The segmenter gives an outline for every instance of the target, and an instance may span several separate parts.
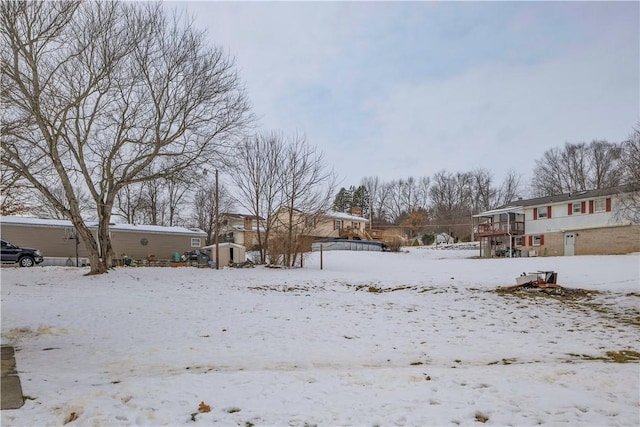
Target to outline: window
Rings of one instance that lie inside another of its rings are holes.
[[[546,219],[548,215],[548,212],[547,207],[540,207],[542,208],[537,208],[537,218],[540,219]]]
[[[191,238],[191,247],[197,247],[197,248],[201,247],[201,239],[199,238]]]
[[[582,213],[582,203],[578,202],[579,203],[573,203],[572,206],[572,211],[574,214],[578,213]]]
[[[316,223],[315,218],[313,217],[307,217],[306,219],[306,223],[307,227],[315,227]]]
[[[341,229],[342,227],[342,220],[336,219],[335,222],[335,229]]]
[[[606,208],[606,199],[596,199],[594,202],[594,212],[605,212]]]
[[[352,228],[357,229],[359,229],[359,222],[355,221],[353,222],[352,223]]]
[[[542,237],[539,235],[534,235],[533,238],[533,246],[541,246],[542,242]]]
[[[521,236],[516,236],[514,240],[515,247],[516,246],[523,246],[523,237]]]

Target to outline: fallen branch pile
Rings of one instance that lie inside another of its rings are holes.
[[[500,294],[520,294],[545,296],[564,297],[574,298],[589,297],[597,293],[597,291],[574,288],[566,288],[557,284],[545,283],[539,283],[531,282],[525,284],[499,288],[495,291]]]

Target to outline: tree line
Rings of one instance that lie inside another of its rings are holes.
[[[511,171],[500,186],[494,185],[491,173],[485,169],[477,169],[471,172],[457,172],[439,171],[431,177],[407,178],[383,182],[378,176],[364,177],[358,187],[341,188],[336,195],[333,204],[334,210],[341,212],[353,212],[354,208],[375,223],[382,224],[399,224],[410,214],[417,211],[428,212],[433,219],[445,219],[489,209],[495,206],[508,202],[521,193],[521,175]]]
[[[591,143],[565,143],[564,147],[548,149],[540,159],[535,160],[531,182],[526,184],[521,173],[511,170],[500,184],[496,184],[489,169],[480,168],[467,172],[457,172],[439,171],[431,177],[411,177],[384,182],[377,177],[364,177],[358,186],[342,187],[335,196],[332,209],[341,212],[360,213],[378,227],[390,224],[402,225],[413,233],[428,224],[440,225],[442,229],[450,229],[452,224],[467,226],[472,214],[504,206],[520,198],[539,197],[627,185],[633,190],[622,201],[626,217],[637,221],[640,217],[640,206],[638,193],[640,182],[640,133],[637,127],[627,140],[617,143],[594,139]]]

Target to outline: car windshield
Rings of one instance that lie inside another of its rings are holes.
[[[16,246],[11,243],[6,241],[2,241],[2,247],[5,247],[12,248]]]

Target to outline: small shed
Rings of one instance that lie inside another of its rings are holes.
[[[230,262],[239,263],[246,261],[246,248],[243,246],[235,243],[225,242],[218,244],[219,250],[219,263],[221,267],[228,266]],[[215,263],[216,257],[216,244],[201,247],[201,250],[208,254],[211,260]]]

